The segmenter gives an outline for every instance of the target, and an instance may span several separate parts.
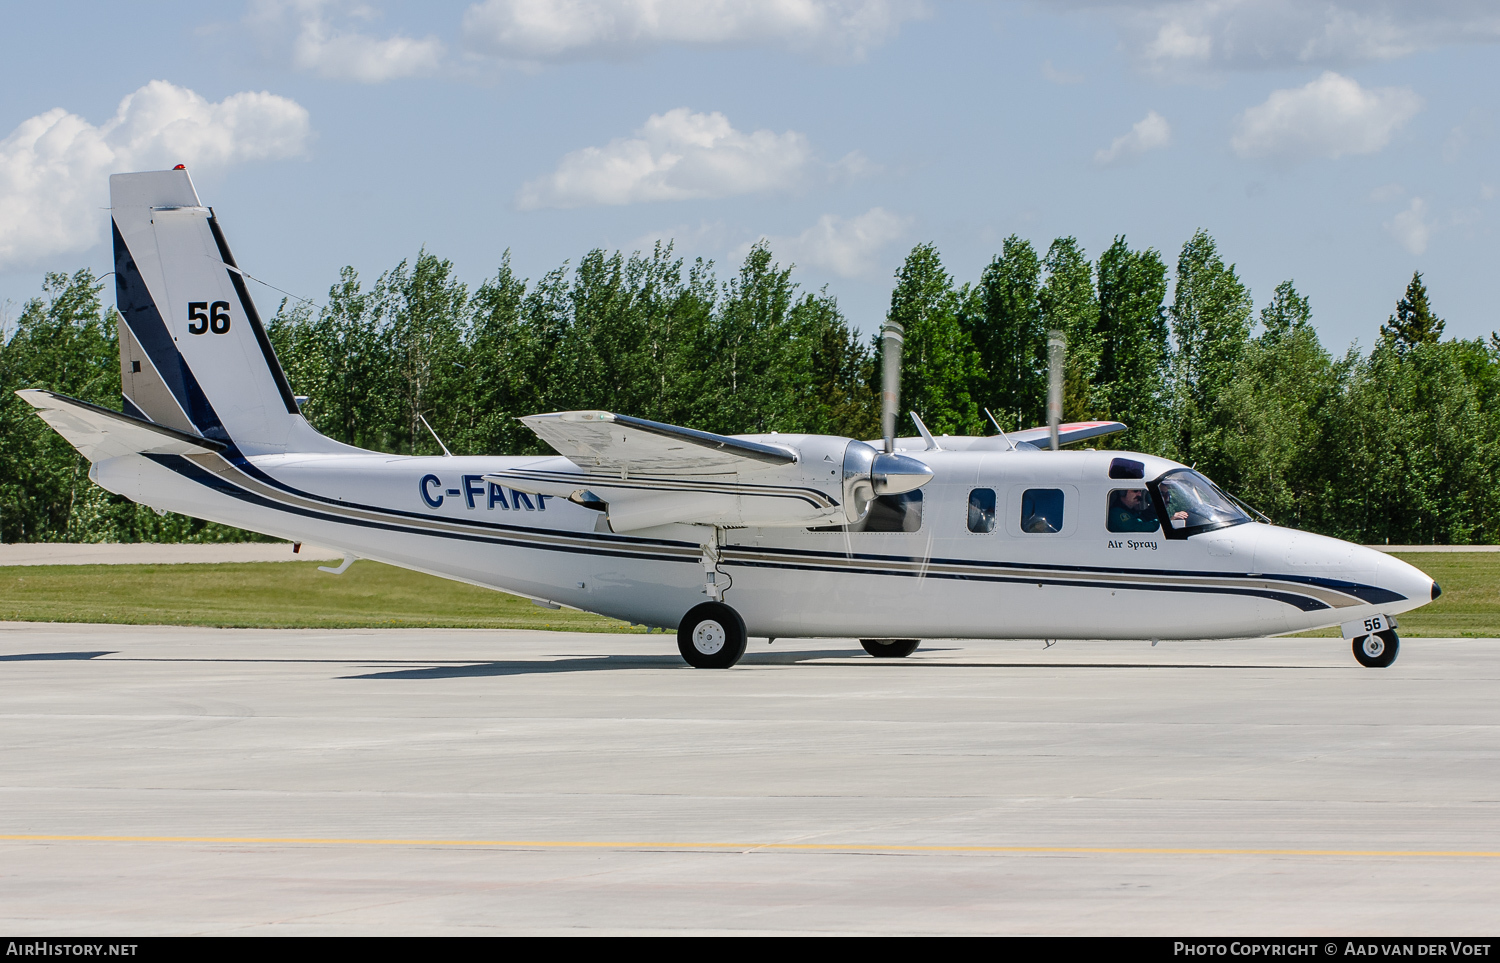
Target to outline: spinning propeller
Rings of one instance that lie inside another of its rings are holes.
[[[863,516],[873,496],[907,493],[924,485],[933,478],[933,470],[918,459],[894,452],[895,430],[899,401],[903,328],[898,322],[888,320],[882,328],[884,351],[882,404],[882,425],[883,451],[861,442],[851,442],[846,450],[843,469],[846,512],[851,522]]]

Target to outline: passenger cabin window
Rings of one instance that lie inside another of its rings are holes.
[[[1023,532],[1042,534],[1060,532],[1063,526],[1064,510],[1064,492],[1058,489],[1029,489],[1023,493],[1020,524]]]
[[[1114,533],[1154,533],[1160,530],[1160,522],[1149,493],[1145,488],[1115,489],[1109,493],[1107,509],[1107,531]]]
[[[996,492],[992,489],[983,488],[972,490],[969,497],[967,523],[968,531],[975,533],[989,533],[994,531],[996,519]]]
[[[809,530],[823,532],[913,533],[920,530],[922,521],[923,492],[919,489],[905,494],[878,496],[872,500],[864,517],[860,522],[852,525],[818,527]]]

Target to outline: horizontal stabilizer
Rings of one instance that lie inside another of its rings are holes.
[[[37,409],[37,414],[93,463],[130,454],[205,454],[223,451],[226,446],[221,443],[42,389],[23,389],[15,393]]]
[[[586,471],[679,473],[698,474],[731,473],[794,464],[799,456],[790,448],[721,435],[600,411],[569,411],[526,416],[519,419],[556,450]]]

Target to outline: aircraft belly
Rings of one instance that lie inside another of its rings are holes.
[[[1240,595],[1049,583],[785,570],[728,566],[735,582],[725,599],[740,611],[753,635],[915,638],[1088,638],[1123,639],[1244,637],[1288,631],[1281,603]]]

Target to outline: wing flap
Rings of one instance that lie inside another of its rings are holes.
[[[553,448],[586,471],[710,474],[732,473],[797,463],[798,457],[793,449],[600,411],[568,411],[527,416],[519,419]]]
[[[40,417],[93,463],[130,454],[212,454],[226,449],[221,443],[42,389],[23,389],[15,393],[35,408]]]

